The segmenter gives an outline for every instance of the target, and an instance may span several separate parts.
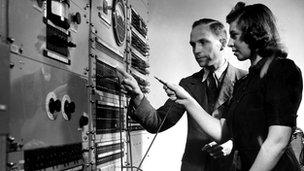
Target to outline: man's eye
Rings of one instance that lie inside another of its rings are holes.
[[[196,45],[194,43],[190,43],[190,44],[192,48]]]
[[[201,45],[205,45],[207,42],[205,40],[201,40],[200,43]]]

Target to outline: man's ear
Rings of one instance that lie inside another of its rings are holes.
[[[221,46],[220,50],[223,50],[225,47],[227,42],[226,39],[222,38],[219,40],[221,44]]]

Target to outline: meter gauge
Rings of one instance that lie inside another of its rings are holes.
[[[113,21],[113,28],[116,42],[118,46],[120,46],[125,42],[126,36],[126,22],[125,9],[125,5],[123,1],[121,0],[115,0],[113,4],[113,17],[112,15]]]

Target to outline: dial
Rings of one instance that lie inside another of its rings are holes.
[[[113,10],[113,27],[116,43],[120,46],[124,43],[126,36],[126,29],[125,10],[125,6],[122,0],[116,0],[114,1]]]

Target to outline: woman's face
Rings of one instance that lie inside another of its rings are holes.
[[[237,24],[237,20],[236,20],[231,23],[230,24],[229,32],[230,34],[230,38],[228,43],[228,47],[231,47],[234,54],[238,59],[238,60],[243,61],[250,58],[251,54],[251,50],[249,49],[249,45],[246,43],[241,39],[242,33],[242,31],[238,29]]]

